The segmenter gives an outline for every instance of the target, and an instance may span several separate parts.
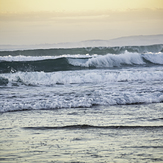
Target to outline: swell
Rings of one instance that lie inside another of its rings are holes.
[[[28,58],[24,58],[24,56],[19,56],[20,61],[13,57],[1,57],[0,60],[0,73],[6,73],[22,71],[23,72],[30,72],[37,71],[50,72],[59,71],[74,70],[98,68],[119,68],[129,66],[148,66],[159,65],[163,65],[163,53],[144,53],[146,54],[132,53],[126,52],[123,54],[118,54],[96,55],[92,56],[88,55],[82,56],[83,55],[71,56],[64,56],[66,57],[61,56],[57,58],[47,59],[44,57],[33,58],[33,57]]]
[[[60,130],[64,129],[71,130],[88,129],[119,129],[117,130],[122,129],[127,129],[125,130],[134,129],[139,129],[148,130],[163,129],[163,126],[97,126],[84,124],[82,125],[72,125],[64,126],[48,127],[43,127],[45,126],[37,127],[23,127],[23,129],[30,130]]]
[[[124,51],[131,52],[143,53],[150,52],[156,53],[161,52],[163,52],[163,44],[156,44],[158,45],[140,46],[125,46],[107,47],[98,47],[74,48],[63,48],[47,49],[43,49],[25,50],[7,51],[0,51],[0,56],[5,56],[9,55],[14,56],[22,55],[27,56],[50,56],[48,55],[54,56],[58,56],[66,54],[72,54],[70,55],[79,54],[89,54],[91,55],[96,54],[100,55],[113,54],[120,54],[126,52]]]
[[[75,70],[80,69],[80,67],[74,66],[68,63],[68,62],[67,58],[62,57],[64,58],[50,59],[41,60],[33,61],[1,61],[0,64],[0,73],[7,73],[20,71],[24,72],[39,71],[49,72],[58,71]]]

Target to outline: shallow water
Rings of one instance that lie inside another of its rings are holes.
[[[1,148],[0,159],[3,162],[162,162],[163,158],[162,154],[163,148],[163,106],[162,102],[157,104],[137,105],[101,106],[98,106],[90,108],[73,108],[50,110],[37,110],[25,111],[7,112],[0,115],[0,133],[1,131],[0,144]]]

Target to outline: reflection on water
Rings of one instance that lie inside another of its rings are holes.
[[[163,158],[162,154],[163,148],[163,128],[162,124],[163,120],[163,104],[140,105],[118,106],[86,108],[78,108],[51,110],[25,111],[17,112],[9,112],[0,115],[0,146],[1,150],[0,155],[0,161],[5,162],[162,162]],[[138,126],[136,127],[100,127],[97,126]],[[64,127],[62,126],[77,126],[75,127]],[[148,127],[140,127],[142,126],[150,126]],[[90,127],[95,126],[97,127]]]

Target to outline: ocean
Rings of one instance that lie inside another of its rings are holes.
[[[126,162],[163,162],[163,62],[163,44],[135,46],[97,47],[61,48],[41,49],[9,50],[0,51],[0,154],[0,162]]]

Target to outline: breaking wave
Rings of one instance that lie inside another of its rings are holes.
[[[94,56],[86,55],[78,55],[74,56],[70,55],[66,55],[58,57],[45,56],[35,57],[16,56],[0,57],[0,73],[7,73],[21,71],[26,72],[39,71],[50,72],[57,71],[76,70],[85,69],[92,68],[90,69],[99,68],[119,68],[129,66],[144,66],[161,65],[163,64],[163,53],[159,52],[160,53],[144,53],[146,54],[132,53],[126,52],[123,54],[118,54],[96,55],[92,55]]]
[[[42,72],[18,72],[14,73],[0,74],[0,86],[9,85],[7,84],[14,85],[21,85],[34,86],[38,86],[42,85],[49,86],[59,84],[65,85],[74,84],[94,83],[109,82],[123,82],[125,81],[130,82],[137,81],[141,82],[150,81],[162,81],[163,79],[163,72],[159,69],[149,71],[148,69],[146,70],[141,71],[141,69],[138,71],[123,71],[119,72],[115,70],[109,71],[111,70],[101,71],[90,71],[86,73],[85,71],[81,71],[57,72],[52,72],[48,73]]]
[[[0,74],[0,82],[1,96],[0,105],[1,107],[0,112],[15,111],[28,110],[51,109],[68,108],[72,108],[91,107],[95,105],[125,105],[155,103],[163,102],[163,89],[162,85],[163,77],[163,71],[162,67],[153,67],[149,68],[129,69],[120,70],[95,70],[87,71],[89,70],[77,71],[63,71],[46,73],[44,72],[21,72]],[[9,94],[7,90],[8,88],[19,89],[14,93]],[[3,96],[6,94],[7,98],[3,100]],[[28,93],[30,93],[30,98],[28,98]],[[26,93],[23,93],[24,89]],[[39,90],[39,93],[36,91]]]
[[[0,52],[0,112],[27,110],[68,108],[91,107],[95,105],[125,105],[155,103],[163,102],[163,45],[152,45],[154,46],[126,47],[79,48],[73,49],[60,49],[11,51],[6,51]]]

